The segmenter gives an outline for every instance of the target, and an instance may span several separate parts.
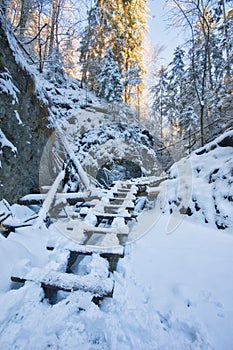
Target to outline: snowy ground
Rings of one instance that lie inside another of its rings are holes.
[[[119,262],[117,270],[113,275],[115,286],[113,298],[105,299],[99,307],[93,303],[91,294],[78,291],[68,294],[61,293],[59,302],[52,306],[45,298],[39,283],[28,282],[22,287],[18,289],[10,283],[10,278],[13,271],[23,265],[44,268],[60,266],[65,257],[61,255],[51,259],[53,253],[45,249],[50,238],[48,230],[32,228],[18,229],[7,238],[0,235],[0,348],[5,350],[20,349],[33,349],[37,350],[52,349],[89,350],[93,349],[128,350],[176,350],[199,349],[232,350],[233,346],[233,253],[233,229],[232,172],[233,166],[232,147],[222,146],[220,138],[205,147],[203,151],[195,152],[188,158],[183,159],[172,167],[169,174],[170,178],[161,185],[161,192],[155,209],[141,214],[137,224],[133,228],[129,239],[134,242],[126,246],[126,256]],[[91,114],[93,119],[98,114],[91,111],[84,111],[82,125],[88,124]],[[27,213],[18,206],[13,206],[18,217],[29,216],[33,213],[28,209]],[[190,217],[182,215],[188,210]],[[216,225],[223,229],[218,231]],[[231,131],[227,136],[232,137]]]
[[[233,242],[231,229],[222,231],[191,222],[189,218],[184,219],[172,234],[166,233],[169,216],[163,215],[158,219],[156,209],[142,215],[140,221],[152,222],[147,234],[127,247],[125,258],[120,261],[117,272],[114,272],[115,286],[113,298],[104,300],[99,308],[91,302],[91,297],[88,293],[76,292],[70,294],[58,303],[52,306],[43,300],[43,292],[39,285],[31,282],[16,290],[10,290],[8,279],[12,271],[21,259],[27,258],[33,264],[39,266],[46,264],[50,253],[46,253],[44,247],[48,238],[46,232],[19,231],[5,239],[1,237],[1,267],[0,326],[0,343],[1,349],[80,349],[154,349],[202,349],[231,350],[233,342],[233,296]]]
[[[93,303],[91,294],[78,291],[71,293],[60,292],[57,303],[51,306],[45,298],[39,283],[28,282],[21,288],[11,284],[10,279],[12,272],[24,266],[51,269],[61,268],[66,257],[61,254],[50,252],[45,249],[50,238],[48,229],[28,228],[19,229],[5,238],[0,235],[0,263],[1,267],[0,284],[0,348],[8,350],[17,349],[63,349],[158,350],[183,350],[192,349],[233,350],[233,281],[232,168],[232,147],[222,145],[225,135],[192,155],[190,159],[183,159],[170,170],[170,179],[160,185],[161,194],[154,209],[142,212],[130,234],[131,243],[126,246],[126,256],[119,261],[117,269],[112,276],[115,281],[113,298],[106,298],[99,307]],[[14,204],[13,211],[20,217],[29,217],[33,212]],[[192,216],[182,215],[180,209],[189,207],[192,212]],[[219,231],[216,226],[217,219],[229,226]],[[79,266],[80,274],[84,267]],[[231,138],[232,132],[227,136]]]

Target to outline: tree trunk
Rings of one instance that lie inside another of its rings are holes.
[[[29,15],[30,12],[29,11],[31,8],[31,0],[22,0],[21,3],[21,12],[19,21],[18,25],[19,29],[19,35],[21,39],[24,36],[26,28]]]
[[[57,0],[53,0],[53,4],[51,20],[51,25],[50,36],[49,45],[48,56],[51,57],[52,57],[54,49],[55,35],[55,30],[57,14],[57,9],[58,3],[57,5]]]
[[[225,40],[226,52],[226,76],[227,78],[226,85],[231,79],[230,60],[230,55],[229,42],[229,38],[227,24],[227,17],[226,13],[225,0],[222,0],[222,5],[224,20],[224,25],[223,23],[224,29]]]

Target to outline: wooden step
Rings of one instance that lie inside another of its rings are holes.
[[[78,244],[71,241],[68,241],[64,242],[64,250],[67,250],[71,252],[75,252],[79,254],[86,255],[98,254],[103,257],[112,257],[110,256],[123,257],[124,255],[124,247],[118,244],[119,245],[111,246],[106,246],[100,245],[102,246],[97,246],[89,244],[89,243],[84,245],[82,244]],[[47,249],[52,251],[55,247],[55,244],[50,244],[50,242],[47,246]]]
[[[105,235],[98,233],[93,233],[87,242],[87,244],[98,246],[101,248],[109,248],[116,247],[116,248],[120,246],[119,239],[116,234],[111,234]],[[103,255],[102,253],[101,256]],[[122,237],[121,235],[120,237]]]
[[[129,226],[125,225],[121,227],[102,227],[98,226],[98,227],[88,224],[85,227],[85,223],[83,221],[83,225],[79,225],[80,221],[78,220],[72,220],[71,222],[66,224],[66,223],[59,224],[59,228],[60,232],[65,231],[69,233],[73,233],[78,232],[81,238],[82,234],[82,233],[87,234],[89,235],[93,233],[108,234],[124,235],[128,235],[129,231]]]
[[[88,193],[81,193],[77,192],[79,193],[56,193],[56,199],[60,200],[61,199],[65,199],[70,205],[74,205],[79,202],[83,202],[90,201],[96,199],[100,199],[100,195],[97,194],[88,196]],[[23,197],[18,200],[18,203],[22,205],[39,205],[43,203],[47,196],[47,193],[42,193],[38,194],[29,194]]]
[[[124,225],[126,226],[118,228],[112,227],[96,227],[84,229],[84,233],[89,234],[95,233],[110,234],[114,234],[119,235],[123,234],[124,235],[128,235],[129,231],[129,230],[128,226]]]
[[[159,195],[160,191],[159,192],[158,187],[148,187],[146,191],[146,194],[149,200],[152,199],[158,198],[156,197]]]
[[[85,292],[89,292],[99,297],[109,297],[113,296],[114,282],[112,279],[108,278],[104,279],[100,277],[91,274],[82,276],[54,271],[50,271],[41,278],[41,270],[37,277],[29,273],[25,275],[21,274],[11,276],[11,281],[16,282],[24,283],[27,281],[31,281],[40,283],[43,288],[56,290],[60,290],[64,291],[69,292],[80,290]]]
[[[129,214],[112,213],[94,212],[93,214],[100,220],[104,219],[108,219],[121,218],[121,217],[125,219],[126,221],[134,219],[136,219],[138,215],[137,213],[132,213],[134,214],[128,213]],[[88,214],[84,213],[80,213],[80,217],[85,218],[85,216]]]

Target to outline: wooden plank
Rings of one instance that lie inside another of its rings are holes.
[[[115,214],[119,213],[120,210],[126,210],[130,211],[131,209],[131,211],[134,210],[134,206],[128,207],[122,206],[124,207],[117,205],[110,205],[112,206],[108,205],[110,206],[104,206],[104,212],[107,213],[112,214],[110,213]]]
[[[115,193],[127,193],[125,194],[132,192],[130,193],[135,193],[138,191],[132,191],[132,189],[130,188],[118,188],[112,192]]]
[[[109,234],[113,233],[117,235],[128,235],[129,231],[129,230],[128,226],[124,225],[126,226],[121,228],[107,227],[96,227],[85,229],[84,228],[84,233],[87,234],[99,233],[102,234]]]
[[[129,194],[129,193],[133,194],[137,194],[138,190],[137,188],[128,188],[130,189],[124,188],[116,188],[116,189],[109,191],[115,194],[116,193],[122,193]]]
[[[118,192],[114,193],[111,197],[108,197],[110,201],[111,200],[117,199],[128,200],[135,200],[136,198],[137,197],[133,194],[129,192],[130,193],[116,193]]]
[[[100,195],[95,195],[87,196],[87,193],[81,193],[77,192],[79,193],[56,193],[56,199],[65,199],[70,205],[74,205],[79,202],[88,202],[93,200],[100,199]],[[18,200],[18,203],[22,205],[38,205],[42,204],[45,199],[47,195],[47,193],[42,193],[40,194],[29,194],[23,197]]]
[[[83,222],[79,221],[81,220],[73,219],[75,220],[71,220],[68,222],[57,222],[55,225],[59,231],[65,233],[69,233],[70,237],[74,237],[73,236],[78,233],[80,237],[81,236],[86,239],[86,235],[89,235],[94,233],[107,234],[121,234],[128,235],[129,231],[129,227],[127,225],[123,225],[116,227],[104,227],[96,226]]]
[[[69,244],[65,246],[65,250],[69,250],[71,252],[75,252],[79,254],[85,255],[100,254],[100,256],[105,257],[109,257],[114,256],[123,258],[124,254],[124,247],[120,245],[112,246],[114,247],[97,246],[88,244],[84,245],[78,244]],[[49,245],[45,248],[47,248],[47,250],[54,250],[54,245]]]
[[[135,214],[131,215],[133,214],[127,213],[129,214],[112,213],[97,212],[93,212],[93,213],[97,218],[104,219],[104,218],[109,219],[113,219],[119,217],[121,217],[127,220],[127,219],[129,220],[135,217]],[[80,213],[80,217],[84,217],[83,218],[88,214],[86,213]]]
[[[113,295],[114,283],[112,279],[108,278],[104,279],[98,276],[92,275],[91,274],[82,276],[54,271],[50,271],[41,278],[34,276],[30,276],[30,272],[27,276],[21,275],[14,275],[10,277],[13,282],[18,282],[23,283],[27,281],[39,282],[43,288],[49,289],[60,290],[64,291],[69,292],[80,290],[92,293],[97,296],[102,297],[106,296],[110,297]]]

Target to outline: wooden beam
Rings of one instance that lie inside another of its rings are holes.
[[[56,199],[60,199],[64,198],[70,205],[74,205],[79,202],[89,202],[92,200],[96,199],[100,199],[100,196],[96,195],[91,196],[93,195],[87,197],[86,195],[78,192],[79,193],[56,193]],[[47,193],[43,193],[39,194],[29,194],[23,197],[18,200],[18,203],[22,205],[38,205],[42,204],[46,197]]]
[[[17,276],[13,275],[10,279],[14,282],[26,283],[24,282],[28,281],[39,282],[43,288],[57,290],[61,290],[69,292],[80,290],[92,293],[97,296],[102,297],[106,296],[109,297],[113,296],[114,282],[112,279],[108,278],[104,279],[100,277],[92,275],[91,274],[82,276],[54,271],[50,271],[49,273],[45,274],[43,278],[39,279],[35,277],[31,276],[25,276],[21,275]]]

